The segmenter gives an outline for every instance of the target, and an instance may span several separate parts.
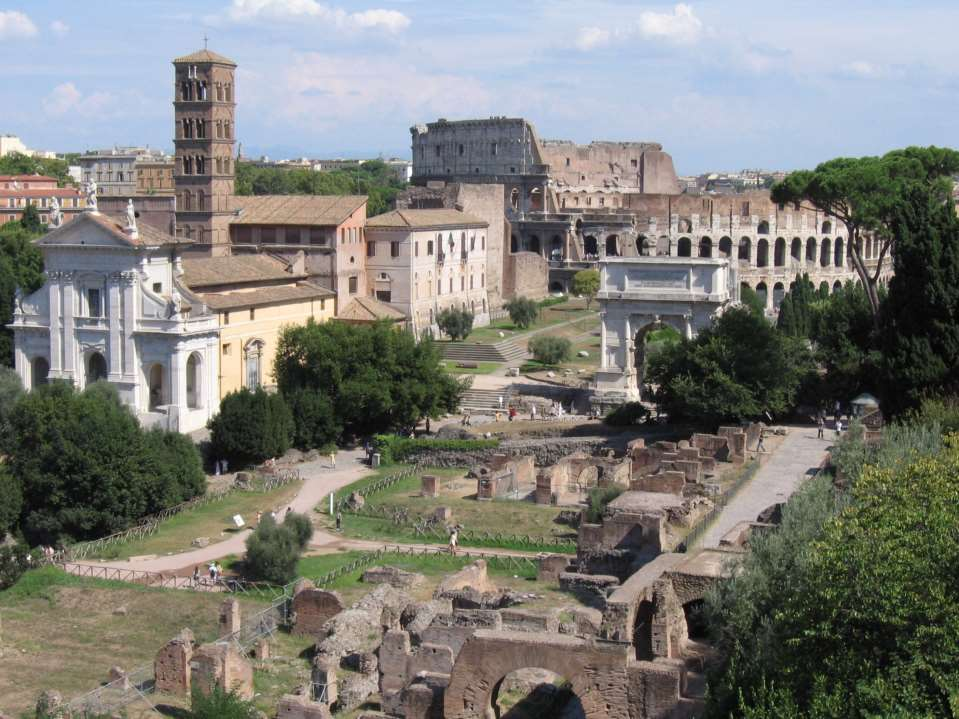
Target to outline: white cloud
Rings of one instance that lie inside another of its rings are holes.
[[[880,69],[875,65],[866,61],[861,60],[857,60],[843,66],[843,70],[845,74],[862,78],[876,78],[880,73]]]
[[[358,12],[348,12],[342,9],[328,6],[314,0],[233,0],[227,11],[228,17],[237,22],[248,22],[256,20],[269,19],[291,21],[310,19],[331,23],[338,28],[351,29],[381,29],[394,33],[402,31],[410,25],[410,19],[399,11],[383,9],[374,9]]]
[[[27,38],[36,36],[38,31],[35,25],[27,15],[19,11],[12,10],[8,11],[0,11],[0,39],[17,38]]]
[[[84,96],[72,82],[58,84],[42,101],[43,108],[48,115],[55,116],[60,116],[68,114],[76,114],[83,117],[98,117],[112,111],[117,105],[115,98],[107,92],[97,92]]]
[[[681,45],[695,44],[702,36],[705,30],[703,23],[695,14],[692,6],[680,2],[669,12],[643,11],[639,16],[637,21],[611,30],[594,26],[582,27],[575,42],[576,46],[582,50],[589,50],[609,44],[614,41],[623,41],[638,37],[648,40],[661,41]]]
[[[55,20],[50,23],[50,29],[52,33],[60,37],[65,36],[69,31],[69,26],[64,22],[60,20]]]

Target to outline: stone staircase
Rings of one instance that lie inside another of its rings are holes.
[[[464,394],[460,402],[460,410],[468,409],[467,408],[475,412],[494,412],[500,408],[499,398],[503,396],[503,409],[505,413],[512,390],[509,386],[502,389],[477,389],[469,388]]]
[[[456,362],[518,362],[528,357],[528,353],[510,340],[506,340],[495,344],[446,343],[442,344],[442,354],[444,359]]]

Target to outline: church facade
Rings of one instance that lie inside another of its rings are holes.
[[[43,254],[47,281],[41,289],[17,301],[14,312],[15,366],[26,390],[53,380],[69,381],[81,390],[98,381],[108,381],[145,426],[156,426],[186,432],[203,428],[219,407],[218,319],[181,281],[181,253],[187,242],[146,226],[138,229],[134,220],[125,225],[93,210],[43,236],[37,243]]]

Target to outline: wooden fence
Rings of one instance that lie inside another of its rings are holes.
[[[414,465],[391,475],[374,480],[363,486],[362,490],[355,490],[365,498],[389,488],[397,483],[414,475],[418,472],[418,467]],[[349,494],[336,500],[334,504],[336,511],[352,511],[349,506]]]

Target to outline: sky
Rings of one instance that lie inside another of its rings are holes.
[[[208,46],[238,63],[236,131],[246,156],[337,157],[410,156],[410,126],[436,120],[511,116],[529,119],[544,139],[656,141],[672,155],[679,174],[748,168],[790,169],[813,166],[831,157],[876,154],[910,144],[954,146],[959,115],[959,75],[954,36],[959,23],[959,3],[954,0],[706,0],[688,3],[605,0],[121,0],[0,0],[0,133],[18,134],[29,147],[65,152],[128,144],[172,149],[172,58]]]

